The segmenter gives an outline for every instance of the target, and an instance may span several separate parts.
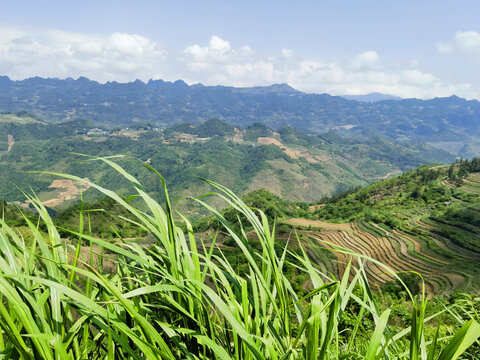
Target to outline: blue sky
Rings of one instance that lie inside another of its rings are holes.
[[[480,2],[476,1],[298,1],[169,1],[118,1],[104,0],[75,2],[74,1],[11,1],[3,4],[0,14],[0,73],[18,79],[34,76],[52,77],[85,76],[102,82],[157,78],[168,80],[183,79],[189,83],[201,82],[210,85],[250,86],[286,82],[298,89],[308,92],[340,94],[358,94],[376,91],[406,97],[428,98],[456,94],[464,97],[480,99],[480,23]]]

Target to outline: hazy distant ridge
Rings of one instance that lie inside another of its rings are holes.
[[[396,96],[374,92],[372,93],[360,95],[342,95],[340,96],[348,100],[355,100],[361,102],[375,102],[387,100],[402,100],[402,98]]]

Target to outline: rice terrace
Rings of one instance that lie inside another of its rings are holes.
[[[374,259],[398,273],[407,270],[417,272],[422,275],[427,287],[427,291],[431,296],[451,293],[459,288],[471,287],[478,274],[471,274],[457,269],[455,263],[480,261],[480,254],[455,248],[453,244],[448,245],[452,248],[448,249],[440,239],[435,239],[436,244],[442,251],[437,252],[433,249],[428,248],[428,243],[418,239],[411,235],[397,231],[387,231],[375,224],[361,221],[353,223],[344,224],[320,223],[314,220],[296,219],[289,219],[282,223],[296,226],[309,245],[309,250],[315,259],[315,254],[323,249],[331,249],[336,258],[328,262],[324,261],[325,256],[318,257],[317,263],[328,271],[342,278],[346,264],[356,257],[336,250],[347,249],[354,253],[365,255],[366,259]],[[388,281],[393,281],[394,277],[381,266],[365,259],[365,268],[369,281],[374,286],[382,286]]]

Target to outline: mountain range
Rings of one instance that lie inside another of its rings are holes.
[[[48,122],[63,122],[76,119],[85,119],[104,126],[128,126],[133,124],[149,122],[163,128],[185,122],[196,124],[212,118],[218,118],[236,126],[245,127],[257,121],[276,129],[286,126],[311,134],[333,130],[347,136],[368,137],[374,134],[396,141],[422,141],[461,157],[472,157],[480,154],[480,101],[468,100],[455,96],[427,100],[413,99],[393,99],[374,102],[362,102],[324,94],[309,94],[296,90],[285,83],[262,87],[239,88],[223,86],[205,86],[201,84],[189,85],[181,80],[173,82],[152,79],[146,83],[139,80],[128,83],[109,82],[102,84],[83,77],[76,79],[45,79],[37,77],[18,81],[14,81],[3,75],[0,79],[0,111],[12,113],[28,112]]]

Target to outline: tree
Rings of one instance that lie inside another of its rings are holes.
[[[399,277],[413,296],[417,295],[420,291],[419,281],[419,277],[417,274],[408,272],[410,273],[401,273],[400,272]],[[398,279],[396,280],[397,284],[401,287],[403,287]]]

